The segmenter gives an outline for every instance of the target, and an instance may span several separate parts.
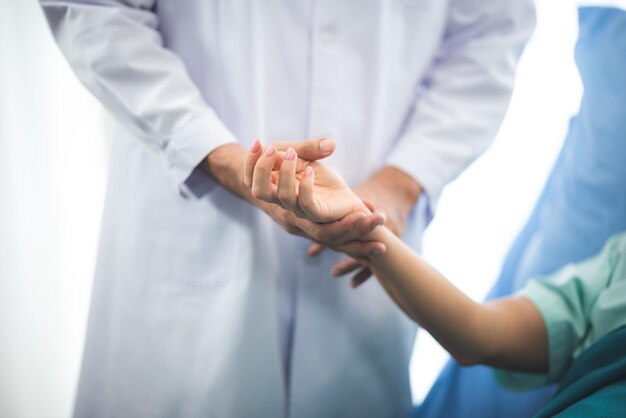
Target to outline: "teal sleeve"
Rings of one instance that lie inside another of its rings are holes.
[[[573,360],[578,354],[590,329],[591,312],[597,299],[610,283],[615,269],[622,257],[621,251],[626,244],[626,235],[622,234],[608,241],[601,252],[592,258],[577,264],[568,265],[554,274],[545,278],[532,281],[515,295],[530,300],[539,311],[545,323],[548,341],[548,351],[549,366],[547,374],[533,374],[496,370],[495,374],[498,381],[504,386],[514,390],[525,390],[559,381],[569,368]]]

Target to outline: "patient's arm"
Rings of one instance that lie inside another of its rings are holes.
[[[507,369],[531,372],[545,372],[547,368],[547,337],[544,323],[540,314],[531,302],[523,298],[509,298],[485,304],[476,303],[456,288],[384,226],[379,226],[362,239],[381,242],[387,250],[381,254],[371,254],[367,261],[383,287],[405,313],[425,329],[463,365],[484,364]],[[246,164],[246,182],[256,196],[271,201],[281,202],[299,216],[318,221],[332,221],[343,217],[355,211],[368,211],[337,173],[322,164],[299,160],[291,148],[285,155],[270,148],[262,155],[250,155]]]
[[[370,257],[370,266],[381,284],[406,314],[426,330],[460,363],[466,365],[483,364],[506,369],[530,372],[543,372],[547,371],[548,353],[546,329],[540,313],[529,300],[519,297],[513,297],[483,304],[476,303],[455,287],[385,227],[378,227],[369,238],[385,243],[387,250],[384,254]]]
[[[280,151],[270,144],[265,151],[259,141],[255,140],[247,155],[244,167],[244,183],[248,188],[251,195],[263,201],[269,207],[276,207],[295,219],[294,224],[309,234],[311,239],[337,251],[345,253],[364,263],[368,254],[385,252],[384,244],[364,239],[372,230],[386,221],[385,215],[368,206],[355,194],[351,191],[337,172],[315,161],[308,161],[298,158],[293,148],[288,148],[288,143],[278,143],[278,148],[287,152]]]
[[[547,368],[547,337],[544,323],[540,314],[531,302],[523,298],[515,297],[484,304],[476,303],[456,288],[384,226],[378,226],[362,239],[380,242],[386,247],[386,253],[371,254],[367,261],[384,288],[405,313],[425,329],[463,365],[483,364],[513,370],[532,372],[545,372]],[[287,202],[294,212],[310,219],[336,219],[354,211],[365,210],[360,202],[336,173],[319,163],[300,162],[291,152],[288,159],[271,151],[262,157],[250,157],[246,167],[247,184],[260,196]]]

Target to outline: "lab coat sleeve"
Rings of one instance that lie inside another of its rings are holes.
[[[534,29],[535,21],[534,9],[531,0],[451,0],[447,27],[443,34],[439,49],[422,83],[415,106],[405,128],[389,154],[386,163],[401,169],[418,181],[429,197],[433,210],[443,187],[454,178],[487,148],[494,138],[506,111],[512,90],[516,65],[525,43]]]
[[[182,60],[164,45],[158,26],[158,17],[153,11],[155,0],[100,0],[66,1],[39,0],[56,41],[77,75],[86,86],[122,124],[153,148],[164,154],[174,180],[184,194],[202,195],[216,183],[198,166],[210,152],[221,145],[237,142],[232,133],[227,129],[211,107],[205,102],[199,90],[188,74]]]

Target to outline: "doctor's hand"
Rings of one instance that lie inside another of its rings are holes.
[[[409,176],[395,167],[384,167],[376,173],[367,181],[358,186],[354,190],[357,195],[366,202],[370,202],[386,214],[387,219],[385,225],[397,236],[401,236],[404,232],[409,215],[415,204],[421,192],[421,186]],[[338,276],[344,275],[358,270],[351,280],[352,287],[356,287],[370,278],[372,274],[369,268],[358,259],[350,258],[339,263],[332,268],[333,275]],[[318,243],[313,243],[309,249],[309,254],[314,256],[324,251],[324,246]]]
[[[255,140],[247,156],[244,169],[244,182],[250,189],[252,195],[265,204],[259,206],[287,231],[293,234],[304,236],[318,242],[322,242],[329,247],[355,256],[362,259],[374,252],[383,252],[385,247],[380,243],[363,241],[362,239],[385,220],[384,215],[370,210],[350,189],[337,172],[321,163],[300,158],[292,146],[298,143],[274,143],[264,150],[259,141]]]
[[[244,150],[237,142],[218,147],[208,155],[203,163],[202,168],[227,190],[262,210],[286,231],[292,234],[302,236],[317,242],[323,243],[330,248],[342,251],[356,258],[362,258],[370,255],[374,252],[383,252],[385,247],[381,243],[357,241],[375,228],[377,224],[384,223],[384,217],[377,213],[368,216],[364,213],[358,212],[353,213],[338,221],[322,224],[316,223],[300,218],[281,205],[266,202],[256,198],[252,195],[251,188],[246,185],[243,167],[251,151]],[[322,159],[332,154],[335,148],[335,142],[329,138],[316,138],[303,141],[273,143],[282,157],[291,146],[301,158],[310,161]],[[253,152],[261,154],[263,148],[259,146]]]
[[[276,144],[269,145],[264,151],[259,141],[255,140],[246,159],[244,170],[244,181],[254,197],[263,201],[279,205],[290,211],[297,216],[318,223],[325,223],[339,220],[348,215],[355,212],[362,212],[369,215],[370,211],[361,200],[348,186],[338,173],[329,167],[316,161],[310,161],[300,158],[293,147],[288,147],[286,152],[279,151]]]
[[[370,256],[383,253],[387,250],[382,242],[367,240],[367,236],[377,227],[385,223],[385,216],[377,212],[369,216],[361,212],[355,212],[337,221],[323,224],[317,223],[298,217],[288,210],[275,204],[263,202],[258,206],[289,234],[300,236],[321,243],[331,249],[348,255],[359,262],[366,263]]]

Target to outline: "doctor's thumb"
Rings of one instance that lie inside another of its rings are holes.
[[[329,137],[320,137],[301,141],[295,141],[291,142],[287,141],[283,142],[276,142],[272,144],[280,151],[286,151],[290,147],[294,148],[298,156],[304,160],[313,161],[325,158],[331,155],[335,151],[336,143],[334,139]]]

